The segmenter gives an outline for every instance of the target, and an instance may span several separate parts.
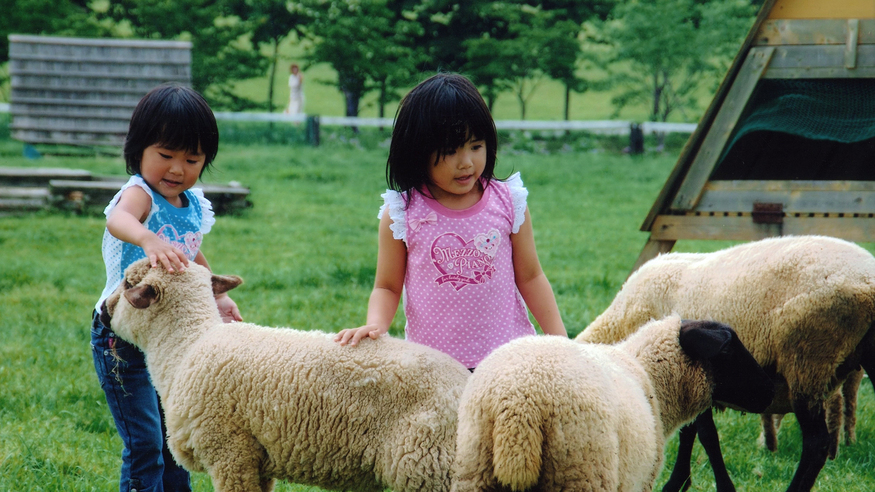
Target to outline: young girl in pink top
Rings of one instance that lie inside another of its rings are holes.
[[[366,337],[375,339],[388,331],[403,293],[406,339],[444,351],[472,369],[495,348],[515,338],[536,333],[525,308],[529,308],[545,334],[567,336],[550,284],[539,264],[526,200],[527,194],[518,173],[503,181],[493,177],[497,148],[497,133],[488,108],[474,85],[463,76],[443,73],[434,76],[419,84],[402,100],[397,113],[387,165],[387,180],[391,189],[382,195],[384,203],[380,210],[379,246],[375,284],[368,304],[367,325],[342,331],[334,338],[342,345],[355,345]]]

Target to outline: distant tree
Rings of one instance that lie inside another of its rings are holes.
[[[2,10],[0,14],[0,65],[9,60],[9,44],[8,35],[13,34],[84,36],[96,34],[98,30],[96,26],[88,21],[90,13],[87,0],[4,0]],[[0,71],[0,89],[10,80],[7,73]],[[9,101],[9,94],[0,94],[0,99]]]
[[[621,90],[613,100],[617,114],[624,107],[635,104],[648,104],[650,121],[666,121],[673,112],[679,111],[689,118],[685,111],[696,108],[695,90],[699,88],[703,80],[713,80],[723,73],[753,21],[755,9],[749,0],[630,0],[616,5],[612,20],[606,23],[603,35],[613,47],[612,58],[607,61],[615,67],[609,82],[612,87]]]
[[[425,46],[427,56],[421,68],[459,71],[471,76],[479,86],[488,104],[492,105],[499,94],[510,91],[516,96],[523,118],[526,105],[534,89],[543,78],[548,77],[561,81],[566,87],[566,115],[571,90],[584,91],[588,85],[576,75],[581,54],[579,36],[582,22],[589,19],[602,19],[607,16],[616,0],[517,0],[503,1],[471,0],[467,2],[457,2],[449,0],[422,0],[415,10],[423,24],[423,38],[419,44]]]
[[[377,91],[380,116],[384,115],[384,105],[397,96],[397,90],[410,84],[416,73],[416,64],[420,58],[412,40],[421,35],[421,26],[402,9],[392,10],[386,0],[310,0],[308,14],[311,20],[304,30],[312,44],[308,54],[311,61],[328,63],[337,73],[337,87],[343,93],[347,116],[358,116],[361,98],[368,92]]]
[[[578,68],[583,55],[581,48],[580,25],[568,20],[557,22],[549,31],[550,35],[543,43],[543,50],[550,56],[542,57],[541,63],[544,71],[549,77],[562,83],[565,89],[564,94],[563,113],[565,121],[570,119],[570,104],[571,92],[583,93],[589,88],[589,82],[578,75]]]
[[[9,46],[8,35],[13,34],[57,35],[62,31],[66,31],[71,36],[78,27],[87,25],[86,19],[89,14],[88,0],[4,0],[0,20],[0,64],[9,60]]]

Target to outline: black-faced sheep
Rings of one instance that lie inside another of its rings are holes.
[[[611,343],[624,339],[649,320],[674,314],[693,319],[708,319],[727,323],[735,329],[740,339],[764,368],[786,382],[789,402],[801,426],[803,445],[799,464],[788,491],[806,491],[811,489],[827,457],[831,440],[826,421],[824,403],[848,375],[861,366],[869,372],[875,368],[872,325],[875,320],[875,258],[863,248],[842,240],[819,236],[789,236],[743,244],[713,253],[673,253],[661,255],[646,263],[628,279],[610,306],[577,337],[579,341]],[[783,413],[771,408],[768,413]],[[670,490],[680,490],[676,483]]]
[[[150,268],[148,262],[137,262],[127,269],[125,283],[106,301],[104,322],[120,336],[143,349],[151,377],[165,408],[169,448],[179,463],[189,470],[208,472],[217,491],[270,491],[276,478],[338,490],[381,491],[388,487],[396,491],[447,491],[450,485],[449,472],[454,454],[458,403],[470,371],[447,355],[427,347],[385,336],[351,351],[333,342],[333,334],[263,327],[247,323],[223,324],[212,296],[239,285],[240,277],[212,275],[207,269],[193,263],[182,273],[168,273],[162,268]]]
[[[587,344],[556,337],[523,337],[497,348],[479,365],[465,389],[459,409],[459,425],[456,460],[453,466],[453,492],[524,490],[650,491],[662,465],[665,438],[711,405],[714,398],[762,412],[774,395],[773,383],[728,326],[708,321],[683,321],[675,316],[649,323],[623,343],[616,345]]]

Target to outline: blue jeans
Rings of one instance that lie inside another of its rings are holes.
[[[92,352],[95,368],[118,432],[124,444],[119,492],[191,492],[190,476],[188,472],[175,463],[166,442],[166,430],[163,412],[157,393],[150,380],[146,367],[144,355],[138,348],[119,338],[110,329],[103,326],[95,313],[92,320],[91,339]]]

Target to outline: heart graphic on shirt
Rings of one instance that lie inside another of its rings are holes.
[[[500,235],[497,229],[492,229],[487,233],[481,233],[475,236],[473,242],[477,250],[487,255],[491,258],[494,258],[497,252],[500,241]]]
[[[446,233],[439,236],[433,241],[431,249],[432,262],[440,274],[434,281],[440,285],[448,283],[458,291],[467,285],[483,283],[491,279],[495,271],[492,263],[496,252],[497,241],[489,239],[489,234],[480,234],[471,240],[467,240],[455,233]]]
[[[184,235],[180,236],[177,230],[170,224],[166,224],[158,230],[157,234],[159,238],[168,243],[181,250],[186,257],[190,260],[194,259],[202,242],[203,233],[186,232]]]

